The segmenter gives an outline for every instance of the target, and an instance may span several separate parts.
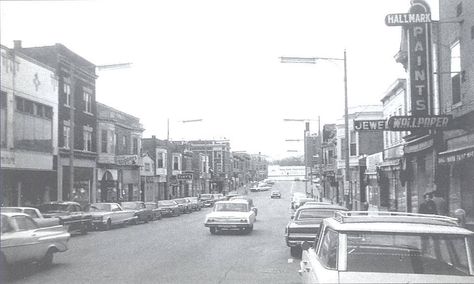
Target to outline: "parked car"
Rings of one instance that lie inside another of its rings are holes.
[[[145,202],[145,206],[150,209],[152,210],[153,214],[153,220],[161,220],[162,218],[162,213],[159,207],[158,208],[158,203],[154,202]]]
[[[245,200],[249,203],[250,207],[250,209],[254,211],[255,215],[255,218],[258,214],[258,209],[254,204],[253,199],[248,196],[244,195],[239,195],[241,196],[235,196],[230,199],[231,200]]]
[[[347,208],[337,205],[319,204],[321,205],[303,206],[296,210],[294,217],[288,223],[285,230],[285,238],[287,246],[290,247],[290,255],[293,257],[301,257],[301,244],[305,241],[312,243],[316,240],[316,236],[318,235],[322,219],[334,216],[336,211],[347,211]]]
[[[24,213],[30,216],[39,226],[40,227],[48,227],[60,225],[60,219],[56,217],[46,218],[45,218],[39,210],[39,209],[31,207],[1,207],[0,212],[7,212]]]
[[[194,211],[200,211],[202,207],[202,204],[197,197],[187,197],[188,201],[190,202],[191,206]]]
[[[183,213],[187,214],[192,212],[191,204],[190,203],[187,199],[183,198],[176,198],[178,199],[173,199],[178,205],[180,209],[180,212]]]
[[[213,234],[220,230],[236,230],[250,233],[253,229],[253,225],[255,221],[255,213],[251,208],[249,202],[246,200],[238,199],[240,200],[220,201],[216,202],[212,212],[206,215],[206,217],[204,225],[210,229],[210,233]]]
[[[317,205],[315,206],[320,205],[328,205],[332,204],[328,202],[312,201],[308,201],[304,203],[303,206],[313,206]]]
[[[202,194],[199,196],[199,200],[203,203],[203,207],[212,207],[216,201],[213,194]]]
[[[145,206],[145,203],[141,201],[130,201],[126,202],[122,202],[121,205],[123,209],[127,210],[131,210],[135,212],[134,214],[139,218],[134,219],[130,222],[133,224],[137,224],[140,222],[148,223],[148,222],[153,220],[153,211]]]
[[[136,222],[138,218],[135,214],[135,210],[125,210],[117,203],[93,203],[85,207],[85,211],[91,213],[93,222],[95,228],[98,229],[108,230],[117,225],[121,226],[125,226],[127,224]]]
[[[76,202],[68,201],[53,201],[55,202],[46,203],[39,206],[38,208],[45,218],[59,218],[61,224],[67,227],[69,232],[79,232],[82,234],[87,234],[87,232],[93,228],[92,215],[89,213],[84,212],[80,204]]]
[[[65,227],[61,225],[49,227],[40,228],[36,222],[29,216],[23,213],[9,212],[1,212],[1,233],[0,237],[1,253],[2,275],[6,274],[11,265],[20,263],[37,262],[44,267],[51,265],[53,261],[54,253],[59,252],[63,252],[68,249],[67,244],[70,238],[70,233],[67,232]]]
[[[214,193],[213,196],[214,194],[214,199],[217,201],[221,201],[226,200],[226,197],[221,193]]]
[[[225,200],[230,200],[230,198],[241,195],[236,191],[232,191],[230,192],[225,196]]]
[[[303,283],[474,283],[474,257],[472,247],[474,239],[474,232],[461,227],[457,224],[457,219],[444,216],[397,212],[356,211],[340,212],[334,217],[323,219],[318,240],[313,246],[308,242],[302,243],[303,253],[299,273],[302,277]]]
[[[292,196],[291,203],[291,209],[296,209],[296,204],[300,202],[298,200],[302,198],[306,198],[306,194],[304,193],[298,192],[294,192]]]
[[[271,193],[270,197],[273,198],[281,198],[281,192],[277,190],[273,190]]]
[[[164,216],[178,216],[181,214],[180,211],[178,204],[173,200],[161,200],[159,201],[158,202],[158,206],[161,211],[163,217]]]

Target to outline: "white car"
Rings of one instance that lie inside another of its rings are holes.
[[[472,247],[474,243],[474,232],[458,226],[457,219],[443,216],[423,214],[396,212],[356,211],[337,211],[334,217],[323,219],[318,239],[316,243],[312,245],[307,241],[302,244],[303,254],[299,272],[303,283],[474,283],[474,257]]]
[[[31,207],[1,207],[0,210],[2,212],[9,212],[24,213],[28,215],[41,227],[48,227],[60,225],[60,219],[56,217],[45,218],[39,210],[39,209]]]
[[[205,226],[209,227],[211,234],[215,234],[218,230],[236,230],[246,232],[248,233],[252,231],[255,220],[255,213],[252,209],[248,201],[240,199],[236,200],[216,202],[212,212],[206,215],[205,222]]]
[[[135,210],[124,210],[119,204],[115,203],[94,203],[87,206],[85,210],[92,215],[93,224],[97,228],[107,230],[111,229],[114,225],[121,225],[123,226],[129,223],[134,223],[139,218],[135,214]]]
[[[50,227],[40,228],[36,222],[29,216],[23,213],[11,213],[1,212],[1,237],[0,237],[2,265],[2,272],[12,264],[34,262],[38,262],[43,266],[49,266],[53,260],[54,253],[59,252],[63,252],[68,249],[67,244],[70,238],[70,233],[68,233],[65,227],[61,225]]]

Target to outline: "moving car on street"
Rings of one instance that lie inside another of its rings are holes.
[[[145,206],[145,203],[141,201],[131,201],[127,202],[122,202],[121,205],[123,209],[128,210],[134,211],[135,216],[139,217],[130,221],[133,224],[137,224],[140,222],[148,223],[148,222],[153,220],[153,211]]]
[[[37,223],[39,227],[48,227],[60,225],[60,221],[58,217],[45,218],[39,210],[39,209],[31,207],[0,207],[0,212],[24,213],[30,216]]]
[[[161,200],[159,201],[158,202],[158,206],[161,211],[162,215],[162,216],[166,216],[169,217],[173,216],[175,217],[180,215],[181,214],[180,211],[178,204],[173,200]]]
[[[216,201],[213,194],[201,194],[199,198],[199,200],[203,203],[203,207],[212,207]]]
[[[303,283],[474,283],[474,257],[472,247],[474,239],[474,232],[461,227],[457,224],[457,219],[443,216],[400,212],[352,211],[344,212],[340,211],[333,217],[324,219],[322,223],[319,238],[313,245],[308,242],[302,243],[303,253],[299,273],[302,277]]]
[[[45,218],[59,218],[61,224],[65,226],[69,232],[79,232],[82,234],[87,234],[87,232],[93,228],[92,216],[90,213],[84,212],[80,204],[76,202],[68,201],[53,201],[55,202],[46,203],[38,206],[38,208]]]
[[[240,200],[220,201],[215,203],[213,211],[206,215],[205,223],[204,225],[210,229],[210,233],[213,234],[221,230],[236,230],[250,233],[253,229],[253,225],[255,221],[255,214],[246,200],[238,199]]]
[[[117,203],[94,203],[85,207],[86,212],[90,213],[92,216],[93,224],[96,229],[110,230],[114,226],[124,226],[127,224],[136,222],[138,218],[135,214],[135,210],[125,210]]]
[[[271,193],[270,197],[273,199],[274,198],[281,198],[281,192],[278,190],[273,190]]]
[[[255,206],[252,198],[246,195],[238,195],[240,196],[235,196],[230,199],[231,200],[246,200],[248,202],[251,209],[252,210],[253,210],[255,214],[255,218],[258,214],[258,208]]]
[[[44,267],[51,265],[53,261],[54,253],[59,252],[63,252],[68,249],[67,244],[70,238],[70,234],[66,231],[65,227],[61,225],[50,227],[40,228],[36,222],[31,217],[26,214],[13,212],[9,213],[1,212],[1,235],[0,239],[1,251],[1,265],[2,275],[5,275],[11,265],[20,263],[37,262]]]
[[[319,231],[321,222],[324,218],[333,217],[336,211],[347,211],[347,208],[337,205],[333,205],[319,204],[321,205],[303,206],[296,210],[294,217],[288,223],[285,230],[285,238],[287,246],[290,247],[290,255],[293,257],[301,257],[301,245],[305,240],[311,244],[315,241]]]
[[[162,218],[162,213],[159,207],[157,202],[145,202],[145,204],[146,208],[151,209],[153,213],[153,220],[161,220]]]

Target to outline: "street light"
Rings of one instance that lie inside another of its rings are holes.
[[[312,64],[316,64],[318,60],[335,61],[343,61],[344,65],[344,95],[345,105],[344,109],[345,125],[345,146],[344,144],[345,152],[345,177],[344,188],[347,186],[349,189],[349,202],[352,203],[352,193],[349,186],[349,180],[350,182],[349,173],[349,134],[348,111],[348,103],[347,80],[347,58],[346,51],[344,48],[344,53],[343,58],[323,57],[301,58],[303,57],[280,57],[281,63],[297,63]]]

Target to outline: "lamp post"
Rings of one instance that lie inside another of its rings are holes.
[[[345,141],[344,145],[345,151],[345,174],[344,191],[347,187],[349,190],[349,203],[352,203],[352,192],[350,189],[349,183],[350,179],[349,174],[349,134],[348,107],[348,102],[347,79],[347,59],[346,50],[344,50],[343,58],[323,57],[301,58],[303,57],[280,57],[281,63],[295,63],[316,64],[318,60],[335,61],[343,61],[344,65],[344,96],[345,106],[344,104]]]

